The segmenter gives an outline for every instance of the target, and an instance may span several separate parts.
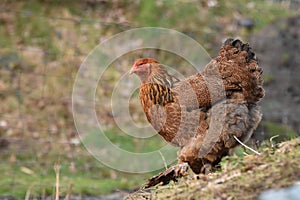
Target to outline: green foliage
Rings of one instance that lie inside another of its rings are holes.
[[[158,26],[159,24],[159,17],[161,20],[162,14],[162,10],[157,9],[155,5],[157,3],[154,1],[149,1],[145,0],[141,2],[139,10],[139,16],[138,18],[141,24],[147,24],[147,26]]]
[[[298,134],[296,132],[285,125],[283,124],[278,124],[268,121],[263,121],[262,124],[262,126],[266,128],[268,133],[271,133],[270,137],[271,136],[279,135],[281,137],[277,138],[281,140],[286,139],[284,140],[291,139],[297,137]]]

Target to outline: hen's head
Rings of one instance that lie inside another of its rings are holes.
[[[175,77],[169,74],[165,68],[159,62],[152,58],[141,58],[137,60],[136,60],[133,65],[130,71],[130,74],[134,73],[139,76],[140,80],[141,80],[141,84],[152,83],[154,83],[164,85],[168,87],[172,87],[174,83],[178,82],[180,80]]]
[[[130,74],[135,73],[140,79],[142,83],[146,83],[149,79],[154,73],[158,68],[162,68],[162,66],[160,66],[159,62],[154,59],[150,58],[140,58],[135,61],[130,71]]]

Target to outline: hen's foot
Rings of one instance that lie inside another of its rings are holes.
[[[144,187],[147,188],[160,184],[161,185],[165,185],[169,183],[172,179],[175,182],[177,182],[177,179],[182,177],[186,175],[187,173],[188,167],[189,169],[188,163],[180,163],[182,164],[178,164],[169,168],[165,171],[158,174],[158,175],[151,177],[153,178],[148,179],[148,181],[145,185]]]

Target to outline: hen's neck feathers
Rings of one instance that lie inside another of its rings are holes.
[[[148,83],[152,83],[157,84],[168,87],[168,88],[172,88],[173,87],[175,83],[179,82],[180,80],[174,76],[170,75],[167,71],[162,65],[158,64],[154,63],[156,64],[152,64],[151,71],[151,73],[144,84]]]

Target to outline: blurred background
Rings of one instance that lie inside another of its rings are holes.
[[[214,57],[226,37],[240,38],[250,43],[256,53],[264,72],[266,96],[261,103],[264,115],[263,120],[252,139],[253,143],[260,143],[278,134],[276,140],[281,141],[296,137],[300,131],[300,78],[300,27],[300,2],[296,0],[238,0],[234,1],[216,0],[160,0],[154,1],[140,0],[136,1],[114,0],[77,0],[73,1],[43,0],[17,1],[2,0],[0,4],[0,121],[0,199],[18,199],[55,198],[55,174],[54,165],[60,165],[60,196],[65,197],[73,195],[80,199],[94,196],[106,198],[120,198],[127,192],[138,188],[152,174],[128,174],[116,171],[103,165],[89,154],[81,143],[75,128],[72,115],[71,102],[72,89],[77,71],[85,58],[96,45],[113,35],[132,28],[149,26],[169,28],[185,33],[197,41]],[[169,66],[174,66],[184,75],[192,74],[184,60],[169,53],[157,50],[139,50],[120,57],[105,71],[96,92],[96,109],[98,118],[104,126],[104,131],[109,139],[116,145],[131,152],[145,152],[154,150],[164,145],[164,141],[157,135],[147,142],[126,135],[117,127],[111,111],[110,98],[115,84],[124,73],[128,72],[133,60],[141,56],[150,56]],[[147,124],[136,93],[130,101],[130,109],[133,120],[137,123]]]

